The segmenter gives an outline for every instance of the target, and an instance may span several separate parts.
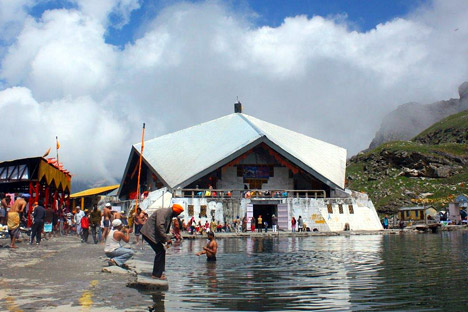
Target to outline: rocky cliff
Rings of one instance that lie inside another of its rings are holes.
[[[448,116],[464,110],[468,109],[468,81],[458,87],[459,99],[452,99],[445,101],[441,101],[426,105],[415,103],[408,103],[401,105],[394,111],[388,114],[384,119],[379,130],[370,144],[369,149],[375,148],[381,144],[388,142],[400,140],[408,140],[413,138],[419,133],[433,124]]]

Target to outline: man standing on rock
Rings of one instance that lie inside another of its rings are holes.
[[[173,204],[171,208],[162,208],[155,211],[148,219],[141,229],[141,233],[143,238],[151,247],[154,251],[155,255],[152,276],[154,278],[165,280],[166,278],[163,273],[165,270],[165,258],[166,252],[163,243],[170,244],[172,243],[171,239],[167,234],[171,228],[172,218],[176,217],[185,210],[180,204]]]

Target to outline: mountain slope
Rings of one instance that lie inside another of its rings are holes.
[[[448,117],[433,125],[418,135],[412,141],[398,141],[385,143],[374,149],[357,155],[350,159],[347,168],[347,186],[352,189],[364,191],[369,194],[379,212],[384,213],[393,213],[403,206],[413,206],[419,204],[431,205],[436,208],[441,209],[457,195],[468,193],[468,110]]]

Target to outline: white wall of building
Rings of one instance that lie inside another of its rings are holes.
[[[347,223],[351,231],[371,231],[382,230],[382,226],[374,207],[371,201],[356,200],[355,198],[343,200],[335,199],[288,198],[278,200],[277,203],[285,203],[288,205],[289,217],[287,230],[291,232],[291,220],[293,216],[297,219],[302,216],[304,222],[312,231],[316,229],[320,232],[338,232],[344,230]],[[183,202],[183,206],[194,205],[194,215],[196,222],[201,221],[203,225],[207,219],[211,221],[211,216],[214,215],[216,221],[224,223],[224,221],[231,222],[233,217],[239,216],[242,218],[245,214],[247,209],[247,205],[251,203],[251,199],[230,199],[230,200],[210,198],[177,198],[179,203]],[[207,217],[199,217],[201,205],[207,205]],[[187,223],[192,216],[188,215],[188,209],[186,209],[181,216]],[[329,214],[327,204],[332,203],[332,213]],[[350,210],[349,205],[353,205],[353,214]],[[340,203],[342,206],[342,213],[340,213],[339,207]]]
[[[244,189],[243,177],[238,177],[237,174],[237,167],[233,166],[231,167],[224,167],[222,170],[222,179],[218,180],[216,188],[219,189],[237,189],[241,190]]]
[[[273,190],[277,189],[280,190],[289,189],[293,189],[294,186],[294,182],[292,178],[289,178],[289,169],[284,167],[274,167],[274,176],[269,178],[268,183],[262,184],[262,189],[266,189]],[[237,177],[237,167],[233,166],[234,167],[224,167],[222,171],[222,175],[221,179],[217,183],[217,189],[244,189],[243,177]]]
[[[312,230],[316,229],[320,232],[339,231],[343,231],[347,223],[351,231],[374,231],[383,229],[373,203],[368,198],[366,194],[350,191],[350,197],[345,199],[330,199],[297,198],[265,199],[270,203],[273,201],[278,204],[287,204],[288,208],[288,231],[291,231],[291,220],[293,216],[297,219],[302,216],[305,224]],[[189,213],[189,205],[193,205],[193,216],[196,222],[201,221],[203,224],[214,216],[215,220],[221,223],[230,222],[238,216],[241,218],[246,214],[247,209],[247,205],[261,201],[260,199],[240,198],[232,198],[228,199],[218,198],[173,198],[170,192],[161,189],[150,193],[148,198],[141,203],[142,209],[150,213],[161,207],[168,207],[171,203],[176,202],[182,205],[186,210],[179,216],[187,222],[193,217]],[[202,205],[206,205],[206,216],[199,217]],[[328,204],[331,204],[332,211],[328,212]],[[353,213],[352,214],[349,205],[353,207]],[[342,209],[341,214],[339,206],[341,203]]]
[[[274,176],[269,178],[268,183],[266,183],[262,185],[262,189],[275,190],[275,189],[282,190],[289,189],[287,190],[292,190],[294,187],[294,182],[292,178],[289,178],[289,169],[285,167],[274,167]]]

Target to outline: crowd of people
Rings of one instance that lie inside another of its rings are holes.
[[[194,216],[187,222],[183,221],[178,218],[174,218],[172,225],[172,232],[177,241],[181,239],[181,232],[186,232],[191,235],[204,235],[210,232],[217,233],[235,233],[248,232],[248,217],[244,216],[242,219],[238,216],[233,219],[231,223],[216,221],[213,217],[210,222],[208,219],[202,220],[201,217],[197,223]],[[271,218],[271,227],[267,220],[266,220],[260,215],[257,217],[250,217],[250,232],[266,233],[270,230],[275,233],[278,232],[278,218],[274,213]],[[303,232],[310,231],[301,216],[297,219],[293,216],[291,220],[291,232]]]
[[[15,199],[13,202],[10,196],[0,192],[0,226],[8,229],[4,236],[10,238],[10,248],[17,248],[16,241],[20,238],[21,232],[29,235],[29,244],[33,244],[40,245],[43,239],[48,240],[55,236],[65,236],[70,235],[79,237],[82,243],[88,243],[90,234],[91,234],[93,244],[103,243],[111,230],[111,225],[113,220],[118,219],[122,222],[123,226],[128,226],[127,216],[119,211],[112,210],[112,205],[108,202],[101,211],[95,204],[91,209],[86,209],[82,210],[80,206],[77,206],[72,210],[62,207],[58,209],[53,209],[51,205],[45,204],[41,199],[33,203],[31,207],[27,203],[27,195],[15,194]],[[140,236],[139,231],[149,216],[139,208],[138,211],[132,216],[135,227],[136,244],[141,246]],[[29,213],[29,208],[30,212],[32,224],[30,228],[27,227],[27,217]]]

